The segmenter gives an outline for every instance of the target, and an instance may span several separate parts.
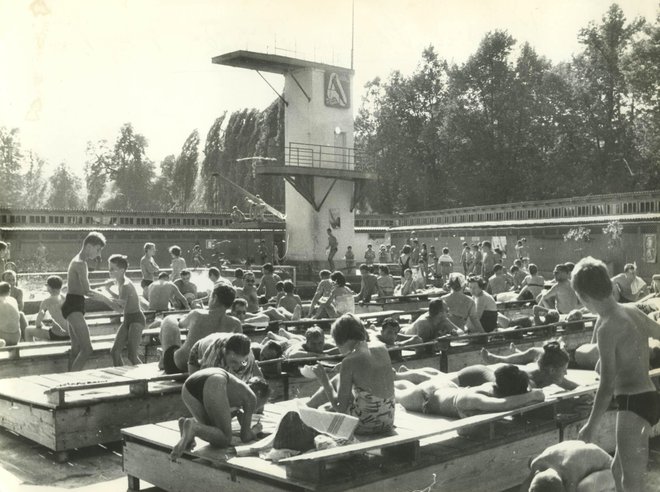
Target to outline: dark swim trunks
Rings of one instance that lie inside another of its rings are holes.
[[[130,326],[130,324],[137,323],[144,325],[146,324],[146,319],[144,315],[141,311],[130,313],[125,313],[123,317],[123,324]]]
[[[79,312],[85,315],[85,297],[81,295],[75,294],[67,294],[64,302],[61,308],[64,319],[67,319],[69,315],[75,312]]]
[[[207,380],[212,374],[206,373],[203,371],[197,371],[188,377],[188,378],[184,384],[184,386],[190,393],[193,396],[204,405],[203,392],[204,386]]]
[[[49,339],[52,341],[65,341],[70,340],[70,336],[68,335],[59,335],[53,332],[53,328],[49,328]]]
[[[174,352],[181,347],[174,345],[166,349],[162,357],[163,363],[163,367],[166,374],[175,374],[187,372],[187,368],[181,370],[177,365],[174,359]]]
[[[480,319],[483,328],[486,333],[489,333],[493,331],[497,328],[497,321],[498,315],[497,311],[484,311]]]
[[[655,391],[647,392],[629,395],[617,395],[615,398],[619,411],[631,411],[647,421],[653,427],[660,419],[660,394]]]

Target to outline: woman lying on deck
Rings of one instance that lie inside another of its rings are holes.
[[[338,348],[345,357],[341,363],[340,374],[330,381],[323,367],[318,363],[313,370],[322,386],[307,403],[308,407],[316,408],[329,401],[335,411],[358,417],[359,423],[355,431],[356,434],[372,434],[388,432],[393,428],[395,406],[394,395],[394,377],[387,348],[380,342],[369,342],[367,333],[361,321],[351,314],[345,314],[333,323],[332,334]]]
[[[566,390],[571,390],[577,388],[578,384],[566,378],[569,360],[568,352],[561,346],[560,342],[552,341],[545,344],[543,348],[534,347],[522,352],[518,352],[508,356],[501,356],[493,355],[484,348],[481,353],[484,361],[492,364],[488,366],[478,364],[466,367],[457,372],[446,374],[432,368],[409,370],[403,365],[396,374],[395,379],[400,380],[407,380],[418,384],[440,375],[445,375],[455,384],[462,387],[471,387],[494,382],[496,378],[496,370],[504,364],[521,364],[520,370],[526,373],[532,387],[541,388],[555,384]]]
[[[226,447],[231,444],[232,434],[231,420],[235,415],[241,426],[240,437],[243,442],[248,442],[256,439],[256,433],[260,432],[259,423],[252,428],[252,415],[266,403],[270,390],[266,381],[253,377],[247,384],[223,369],[214,367],[200,370],[191,375],[185,382],[181,394],[184,403],[192,415],[192,418],[179,418],[179,425],[181,440],[173,447],[170,457],[174,462],[185,452],[194,448],[196,436],[218,447]]]
[[[455,418],[463,418],[482,413],[505,411],[515,409],[529,404],[544,401],[544,392],[538,389],[528,390],[529,377],[515,365],[505,365],[495,370],[495,383],[487,383],[477,387],[463,388],[456,385],[447,374],[441,374],[417,385],[409,381],[403,380],[395,381],[396,399],[406,410]]]

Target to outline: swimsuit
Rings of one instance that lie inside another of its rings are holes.
[[[174,354],[176,350],[180,348],[178,345],[172,345],[165,350],[162,357],[165,374],[176,374],[180,373],[187,372],[187,368],[181,370],[177,365],[174,358]]]
[[[81,295],[77,294],[67,294],[64,302],[61,308],[64,319],[67,319],[71,314],[75,312],[79,312],[85,315],[85,297]]]
[[[489,333],[493,331],[497,328],[497,311],[484,311],[480,319],[480,321],[485,332]]]
[[[194,373],[188,377],[183,386],[190,392],[190,394],[194,397],[204,406],[203,392],[204,386],[209,377],[215,374],[217,374],[217,370],[206,371],[204,370],[199,370]]]
[[[59,335],[55,333],[54,334],[53,327],[49,328],[49,339],[52,341],[65,341],[70,340],[70,336],[67,334],[63,335]]]
[[[656,391],[649,391],[644,393],[617,395],[615,398],[619,411],[631,411],[647,421],[653,427],[660,419],[660,394]]]
[[[130,313],[124,313],[123,320],[123,324],[130,327],[130,324],[137,323],[144,325],[146,325],[146,319],[144,315],[141,311]]]
[[[372,393],[354,385],[354,400],[348,408],[348,414],[356,417],[360,420],[355,431],[356,434],[374,434],[392,431],[394,425],[395,403],[394,398],[382,398],[375,396]]]

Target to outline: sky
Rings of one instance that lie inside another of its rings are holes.
[[[211,64],[211,57],[241,49],[298,57],[343,66],[350,66],[351,36],[351,0],[69,0],[0,0],[0,127],[18,128],[23,150],[33,150],[53,167],[64,161],[82,176],[88,141],[115,140],[122,125],[128,122],[150,142],[146,155],[158,164],[168,154],[178,154],[187,136],[197,128],[203,140],[211,124],[222,112],[251,107],[263,109],[277,97],[264,81],[253,71]],[[472,54],[486,33],[496,29],[507,30],[519,43],[529,42],[537,52],[554,62],[567,61],[580,49],[576,33],[591,22],[599,22],[613,0],[355,0],[354,93],[361,97],[363,85],[377,76],[386,77],[395,69],[410,74],[420,61],[422,50],[431,43],[442,58],[461,64]],[[628,20],[641,16],[653,21],[660,7],[658,0],[619,0]],[[283,88],[283,76],[263,74],[277,89]]]

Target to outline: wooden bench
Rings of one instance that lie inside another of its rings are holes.
[[[53,342],[22,342],[14,346],[0,347],[0,378],[42,374],[67,372],[68,368],[70,349],[70,341],[57,341]],[[93,350],[92,355],[86,364],[87,369],[113,366],[113,362],[110,353],[114,339],[114,335],[91,336]],[[160,344],[159,339],[160,329],[143,329],[141,344],[140,357],[145,362],[157,359],[157,348]],[[187,330],[181,330],[183,336],[187,335]]]
[[[0,380],[0,426],[25,437],[55,451],[58,460],[65,460],[70,449],[119,440],[121,427],[171,419],[187,414],[187,410],[180,397],[180,390],[185,374],[163,376],[154,363],[148,365],[86,370],[72,373],[36,375]]]
[[[574,402],[584,395],[593,395],[596,386],[592,385],[582,389],[551,396],[544,402],[511,411],[482,415],[456,420],[397,410],[395,420],[396,430],[389,436],[368,438],[360,437],[358,442],[321,451],[314,451],[282,460],[277,464],[241,453],[250,446],[240,446],[235,450],[214,448],[198,440],[197,449],[186,453],[176,462],[170,462],[169,453],[180,437],[175,421],[123,429],[124,442],[123,461],[130,490],[139,490],[141,479],[163,489],[184,492],[220,488],[224,491],[299,490],[331,491],[344,490],[420,490],[431,485],[434,475],[437,481],[433,489],[488,491],[505,489],[522,483],[527,473],[527,462],[552,444],[560,441],[555,409],[561,401]],[[266,431],[274,432],[277,418],[291,408],[290,401],[281,404],[267,405]],[[486,432],[474,431],[486,428]]]

